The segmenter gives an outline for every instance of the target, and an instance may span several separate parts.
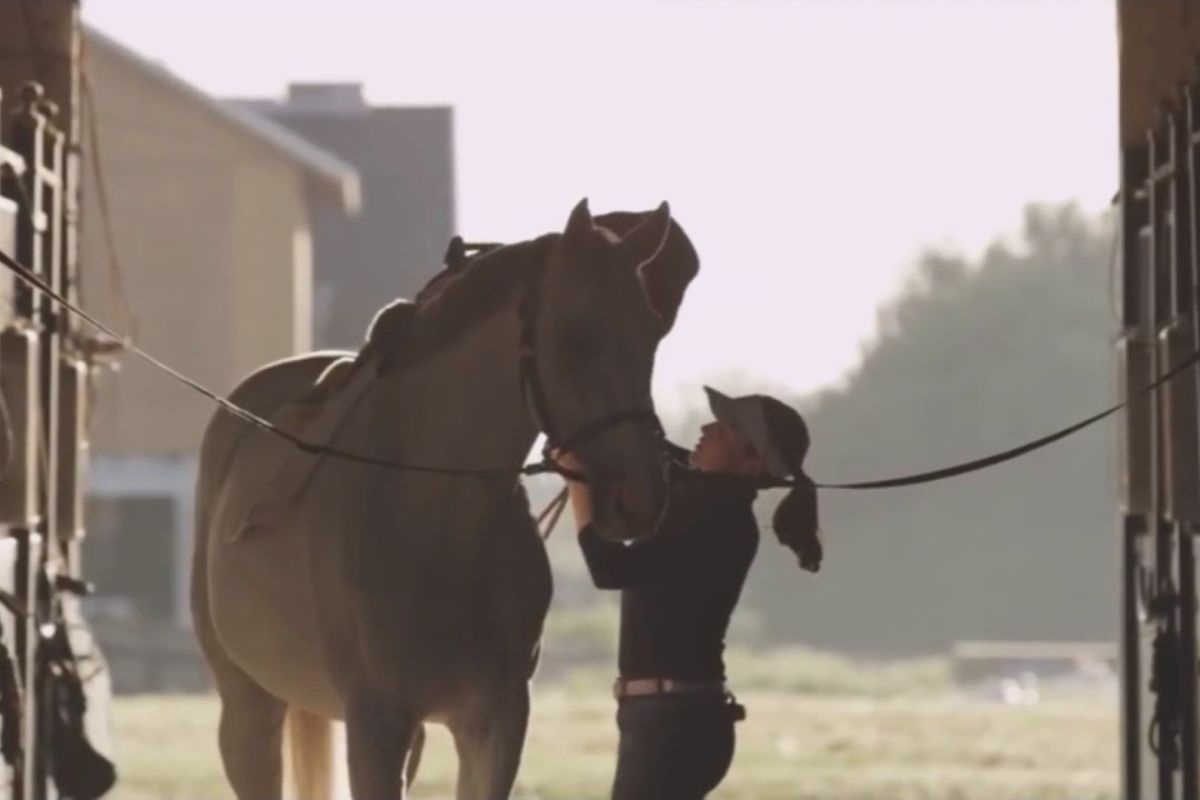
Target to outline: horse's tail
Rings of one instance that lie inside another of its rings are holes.
[[[405,773],[406,787],[411,787],[416,777],[421,760],[426,739],[424,725],[417,724],[409,750]]]
[[[297,800],[330,800],[332,791],[332,723],[326,718],[290,705],[286,715],[286,745],[291,765],[291,776]]]

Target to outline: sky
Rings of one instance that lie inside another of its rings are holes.
[[[1088,211],[1102,212],[1117,188],[1116,30],[1113,0],[798,0],[794,2],[500,2],[373,0],[84,0],[84,20],[216,96],[282,96],[289,81],[362,81],[368,100],[378,105],[454,105],[458,232],[473,240],[520,240],[562,227],[573,204],[586,195],[593,211],[652,208],[665,198],[701,253],[701,273],[688,292],[677,325],[660,349],[655,388],[659,407],[695,405],[700,384],[804,394],[842,379],[874,333],[876,308],[895,294],[922,249],[935,246],[974,254],[995,237],[1017,231],[1026,203],[1075,201]]]

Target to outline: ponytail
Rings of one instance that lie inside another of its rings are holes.
[[[817,489],[813,481],[800,468],[794,472],[794,485],[777,507],[773,515],[773,526],[777,537],[781,543],[797,554],[801,569],[816,573],[820,569],[823,553],[819,526]]]

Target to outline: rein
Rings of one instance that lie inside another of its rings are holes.
[[[55,303],[83,320],[159,371],[210,400],[228,412],[262,431],[287,441],[301,451],[316,456],[327,456],[364,464],[409,472],[481,478],[529,476],[554,473],[575,480],[586,481],[585,476],[561,467],[545,453],[541,461],[514,468],[480,468],[446,467],[402,462],[344,450],[317,443],[309,442],[230,400],[177,370],[116,332],[55,290],[27,267],[0,250],[0,263],[23,282],[41,292]],[[589,425],[585,431],[589,437],[625,420],[623,412]],[[527,295],[535,288],[541,273],[539,269],[526,291]],[[535,365],[531,383],[541,391]],[[479,245],[472,249],[491,249],[491,245]],[[523,326],[532,329],[532,324],[523,321]],[[576,434],[569,442],[580,437]]]
[[[549,448],[571,446],[619,424],[650,419],[660,431],[662,426],[651,410],[634,410],[615,413],[588,425],[570,436],[560,438],[549,414],[549,408],[538,375],[534,353],[534,319],[538,304],[537,279],[532,281],[522,302],[522,339],[520,354],[523,379],[537,421],[547,436],[547,449],[541,461],[516,468],[455,468],[403,463],[345,451],[306,441],[231,401],[178,371],[134,344],[61,295],[24,265],[0,250],[0,264],[14,273],[18,279],[42,292],[57,305],[71,312],[157,369],[255,427],[286,440],[301,450],[314,455],[335,457],[366,464],[407,471],[476,477],[525,476],[552,473],[584,482],[585,476],[557,465],[549,456]],[[1200,349],[1180,361],[1153,381],[1114,405],[1057,431],[1001,452],[938,469],[884,479],[842,483],[816,483],[817,488],[835,490],[872,490],[925,484],[982,470],[1017,458],[1057,442],[1118,412],[1140,397],[1150,394],[1200,361]],[[755,481],[757,488],[789,488],[795,485],[794,479]],[[698,473],[693,469],[681,468],[684,479],[694,479]],[[496,245],[475,245],[467,248],[477,250],[493,249]]]

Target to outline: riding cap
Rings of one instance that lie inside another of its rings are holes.
[[[732,398],[706,385],[705,390],[713,414],[718,421],[729,425],[746,437],[762,460],[769,476],[781,479],[802,473],[802,463],[808,451],[810,442],[808,428],[801,415],[788,405],[770,396],[758,394]]]

